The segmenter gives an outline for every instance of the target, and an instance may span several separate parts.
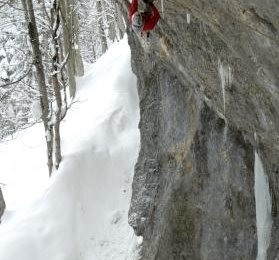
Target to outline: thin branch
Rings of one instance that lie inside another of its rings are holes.
[[[46,8],[45,3],[45,1],[43,0],[42,3],[43,8],[43,12],[44,12],[49,24],[51,24],[51,20]]]
[[[65,66],[66,65],[69,58],[69,51],[66,56],[63,61],[62,60],[60,67],[59,65],[60,69],[60,73],[62,70]]]
[[[31,70],[32,66],[30,66],[26,73],[19,78],[18,80],[4,84],[5,85],[0,85],[0,88],[5,88],[6,87],[17,83],[24,79],[29,73]]]
[[[5,92],[0,98],[0,100],[1,102],[13,92],[16,88],[16,86],[11,89]]]
[[[8,1],[4,2],[0,1],[0,5],[1,3],[0,8],[2,8],[7,5],[8,5]]]

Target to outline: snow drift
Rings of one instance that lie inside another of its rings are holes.
[[[63,160],[59,169],[53,176],[47,189],[34,201],[27,207],[13,212],[7,211],[0,229],[0,260],[120,260],[136,258],[136,240],[132,230],[128,225],[127,217],[131,191],[131,182],[133,175],[133,168],[139,151],[139,133],[137,127],[139,118],[138,99],[136,88],[136,77],[132,74],[130,62],[130,50],[126,39],[114,45],[110,49],[96,64],[88,66],[86,75],[78,80],[78,91],[76,101],[62,125],[62,142]],[[37,149],[35,153],[39,154],[44,153],[44,146],[37,146],[41,148],[32,147],[28,149]],[[26,164],[31,166],[33,158],[25,158]],[[33,138],[42,138],[41,132],[36,135],[32,134]]]

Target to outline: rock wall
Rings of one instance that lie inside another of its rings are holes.
[[[140,98],[141,121],[139,126],[141,134],[141,149],[135,171],[132,200],[129,215],[129,221],[136,234],[143,236],[142,260],[227,259],[257,259],[257,233],[254,188],[254,154],[256,149],[260,156],[267,174],[272,198],[272,232],[266,259],[279,259],[278,233],[279,229],[278,213],[279,181],[279,34],[279,5],[277,0],[263,1],[258,0],[244,1],[173,0],[155,2],[161,12],[162,18],[157,27],[148,38],[139,36],[129,31],[129,42],[132,52],[132,67],[138,78],[138,90]]]
[[[1,222],[1,218],[3,214],[6,207],[4,199],[1,188],[0,189],[0,224]]]

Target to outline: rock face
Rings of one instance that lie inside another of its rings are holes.
[[[1,188],[0,189],[0,221],[1,223],[1,218],[3,214],[6,207],[4,199]]]
[[[279,259],[278,237],[279,233],[278,209],[279,185],[279,28],[279,5],[277,0],[264,1],[258,0],[244,1],[172,0],[174,1],[155,1],[163,17],[148,39],[129,32],[129,42],[132,52],[132,67],[138,78],[138,90],[140,98],[141,121],[139,126],[141,134],[141,148],[135,171],[132,200],[129,215],[129,221],[136,234],[143,236],[142,259],[147,260],[244,259],[242,260],[257,259],[257,234],[254,183],[254,154],[256,149],[260,156],[266,172],[272,197],[272,231],[266,259]]]

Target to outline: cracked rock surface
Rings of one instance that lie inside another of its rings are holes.
[[[258,0],[240,1],[172,0],[174,1],[154,1],[161,13],[162,18],[148,39],[128,32],[132,55],[132,67],[138,78],[141,117],[139,126],[141,134],[141,148],[135,171],[129,221],[136,234],[143,236],[142,260],[229,259],[248,260],[257,258],[257,235],[254,184],[254,154],[257,149],[268,178],[272,201],[272,229],[270,243],[267,253],[267,259],[279,259],[278,239],[279,235],[278,206],[279,188],[279,5],[277,0],[263,1]]]

